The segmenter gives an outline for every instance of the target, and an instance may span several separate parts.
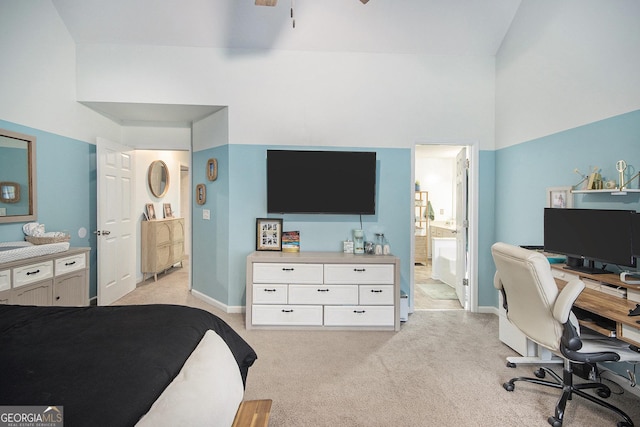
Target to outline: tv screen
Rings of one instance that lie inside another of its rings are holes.
[[[267,213],[310,213],[333,214],[375,214],[376,178],[376,152],[279,150],[267,150]]]
[[[612,264],[629,267],[635,267],[635,258],[633,257],[631,232],[632,228],[632,218],[636,212],[628,210],[582,209],[565,209],[545,208],[544,215],[544,251],[567,255],[567,265],[572,268],[590,273],[599,273],[608,272],[593,266],[595,261],[605,264]],[[583,265],[585,260],[589,262],[588,266]]]
[[[635,213],[632,218],[632,242],[633,254],[636,258],[640,258],[640,213]]]

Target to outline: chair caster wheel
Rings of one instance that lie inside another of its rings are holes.
[[[546,374],[544,370],[540,368],[535,371],[534,370],[534,374],[537,378],[541,378],[539,379],[545,378]]]
[[[511,392],[514,390],[515,386],[514,384],[510,382],[505,382],[507,383],[503,383],[503,388],[508,391]]]
[[[562,425],[562,420],[559,420],[554,417],[549,417],[548,420],[548,422],[551,426],[556,427],[561,427]]]
[[[506,367],[511,368],[516,368],[516,363],[511,362],[507,362]]]
[[[607,399],[606,398],[610,397],[611,393],[610,389],[606,388],[598,388],[596,392],[599,397],[603,398]]]

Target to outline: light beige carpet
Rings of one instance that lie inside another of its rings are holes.
[[[522,383],[517,384],[514,392],[506,392],[501,384],[513,376],[525,375],[531,376],[534,366],[519,366],[515,369],[505,368],[505,357],[517,355],[498,340],[498,321],[496,316],[487,314],[473,314],[462,311],[420,311],[412,314],[400,332],[314,331],[285,331],[245,330],[244,315],[224,313],[191,296],[186,287],[187,276],[186,269],[174,269],[155,283],[149,280],[115,304],[175,303],[201,307],[223,318],[253,346],[259,358],[249,372],[245,399],[273,399],[270,426],[533,426],[548,426],[546,419],[551,415],[558,396],[558,390]],[[568,405],[564,427],[615,426],[618,419],[606,411],[580,398],[574,398]],[[612,396],[608,401],[621,407],[640,423],[640,407],[637,397],[628,394]],[[612,385],[613,393],[621,391]]]

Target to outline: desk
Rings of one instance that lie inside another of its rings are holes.
[[[610,285],[627,291],[626,297],[612,295],[587,287],[582,291],[573,306],[611,321],[613,327],[609,328],[593,323],[581,320],[581,325],[600,333],[626,342],[633,345],[640,347],[640,325],[635,320],[640,320],[640,316],[628,316],[629,310],[633,309],[640,300],[640,286],[625,283],[619,280],[619,274],[591,274],[565,269],[563,264],[552,264],[552,271],[560,290],[572,279],[579,278],[584,281],[587,285],[600,284]],[[637,302],[627,298],[629,297],[639,301]]]

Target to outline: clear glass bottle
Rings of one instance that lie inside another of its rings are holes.
[[[383,251],[383,248],[384,234],[380,233],[376,233],[375,236],[376,236],[375,243],[375,248],[374,253],[377,255],[382,255]]]
[[[382,251],[384,255],[389,255],[391,254],[390,249],[390,245],[388,241],[384,235],[383,236],[383,251]]]

